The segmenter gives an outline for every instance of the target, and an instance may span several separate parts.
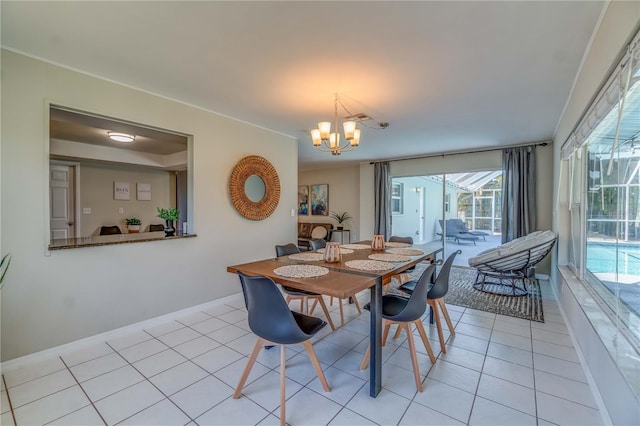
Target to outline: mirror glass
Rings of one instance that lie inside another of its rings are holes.
[[[265,184],[263,180],[259,176],[255,175],[250,175],[247,179],[245,183],[245,188],[244,188],[246,196],[253,202],[258,202],[264,198],[265,192]]]
[[[181,213],[175,227],[181,231],[188,219],[191,202],[188,184],[188,135],[75,110],[55,105],[50,105],[50,244],[56,246],[56,240],[75,238],[87,239],[103,235],[103,227],[111,227],[123,234],[152,232],[152,225],[162,225],[165,221],[157,217],[157,207],[166,208],[177,207]],[[112,140],[108,134],[116,132],[133,135],[133,141]]]

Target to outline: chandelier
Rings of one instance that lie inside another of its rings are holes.
[[[359,146],[361,131],[357,129],[355,120],[348,120],[343,122],[344,141],[341,145],[341,136],[339,132],[338,121],[338,104],[349,114],[349,118],[352,116],[342,103],[338,100],[338,96],[336,93],[334,103],[334,121],[335,131],[331,133],[331,122],[325,121],[318,123],[318,128],[311,130],[311,134],[313,146],[322,151],[331,152],[332,155],[339,155],[343,152],[348,152]]]

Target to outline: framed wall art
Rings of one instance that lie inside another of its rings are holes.
[[[303,185],[298,187],[298,215],[309,215],[309,185]]]
[[[119,182],[115,181],[114,184],[114,200],[130,200],[130,183],[128,182]]]
[[[311,185],[310,194],[311,215],[328,216],[329,209],[328,208],[328,184],[318,184],[314,185]]]

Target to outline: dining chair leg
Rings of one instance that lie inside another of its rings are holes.
[[[292,297],[289,295],[287,295],[286,300],[286,304],[289,305],[290,301],[291,303]]]
[[[327,321],[332,331],[335,331],[336,329],[334,325],[323,298],[320,296],[317,300],[319,303],[327,319]]]
[[[409,346],[413,368],[416,385],[419,392],[423,391],[420,375],[414,338],[412,332],[410,323],[405,323],[401,325],[402,328],[406,328],[408,339]]]
[[[392,323],[388,321],[383,319],[384,330],[383,331],[381,342],[382,342],[381,345],[383,348],[386,344],[386,343],[390,329],[390,327],[392,324]],[[400,328],[400,327],[401,326],[397,327]]]
[[[402,330],[402,328],[400,327],[398,327],[393,337],[394,340],[400,337]]]
[[[244,385],[248,377],[260,351],[263,345],[266,341],[258,336],[256,343],[241,377],[234,393],[233,398],[236,399],[240,397]]]
[[[434,363],[435,365],[436,359],[432,349],[425,331],[422,321],[418,318],[415,322],[416,326],[421,337],[426,350],[433,365]]]
[[[281,345],[281,353],[280,360],[281,364],[280,385],[280,426],[286,426],[286,411],[285,407],[286,403],[286,374],[285,367],[286,355],[285,357],[286,349],[286,345]]]
[[[354,303],[358,313],[359,314],[363,313],[362,312],[357,298],[355,294],[352,297]]]
[[[451,335],[455,335],[455,330],[452,323],[446,307],[446,305],[443,298],[441,298],[436,300],[440,306],[443,314],[447,323],[449,330],[449,331]]]
[[[308,339],[302,343],[307,352],[309,358],[311,362],[322,385],[325,392],[330,392],[330,388],[323,372],[320,364],[312,344]]]
[[[301,297],[300,300],[300,313],[305,313],[305,311],[304,307],[306,303],[306,297]]]
[[[332,296],[330,296],[330,306],[333,306],[333,301],[334,297]]]
[[[343,305],[343,299],[339,299],[338,301],[340,314],[341,326],[344,326],[344,322]]]
[[[363,370],[367,368],[370,356],[370,345],[368,345],[363,358],[360,366],[360,370]]]
[[[438,303],[432,299],[427,300],[428,305],[432,308],[435,320],[439,338],[442,353],[446,353],[446,347],[444,339],[441,321],[438,307]]]
[[[308,313],[308,315],[313,315],[313,311],[314,313],[316,306],[317,308],[318,301],[318,297],[314,297],[314,300],[312,305]],[[319,296],[319,298],[322,298],[322,296]]]

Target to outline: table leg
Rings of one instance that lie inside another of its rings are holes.
[[[382,279],[378,276],[375,286],[371,287],[370,320],[370,360],[369,364],[370,374],[370,396],[375,398],[381,390],[381,369],[382,357],[381,353],[382,311]]]

